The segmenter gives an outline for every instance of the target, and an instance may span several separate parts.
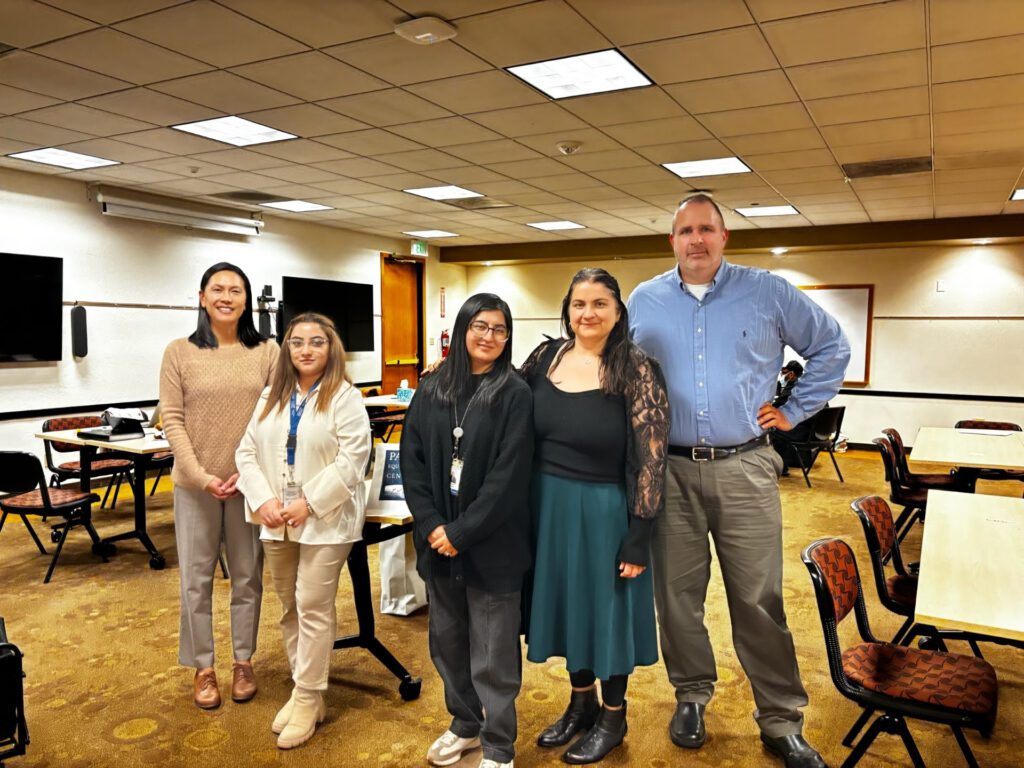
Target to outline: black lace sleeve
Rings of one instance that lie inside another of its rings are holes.
[[[555,350],[566,341],[563,339],[547,339],[537,346],[518,370],[519,374],[532,386],[535,379],[538,375],[546,375]]]
[[[669,405],[665,381],[658,362],[645,356],[637,362],[635,378],[626,393],[629,410],[630,444],[627,451],[627,482],[632,516],[651,521],[663,509],[667,450],[670,422]]]

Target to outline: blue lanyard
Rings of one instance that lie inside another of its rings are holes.
[[[290,402],[290,427],[286,443],[287,453],[287,463],[289,467],[293,467],[295,463],[295,451],[297,443],[297,429],[307,403],[309,398],[319,385],[319,380],[312,387],[300,403],[297,402],[297,392],[293,391]]]

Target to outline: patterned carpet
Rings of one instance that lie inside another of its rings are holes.
[[[50,585],[41,584],[47,561],[37,553],[19,520],[10,520],[0,536],[0,610],[12,639],[25,652],[27,709],[31,740],[27,756],[10,761],[10,766],[77,768],[89,766],[409,766],[423,765],[426,747],[447,725],[440,685],[427,653],[425,613],[409,618],[382,617],[377,625],[381,638],[424,683],[422,698],[406,704],[398,697],[396,681],[363,650],[338,651],[332,669],[327,720],[310,743],[292,752],[278,751],[268,725],[289,691],[286,664],[276,623],[280,610],[272,591],[266,592],[256,667],[262,689],[252,702],[240,705],[228,701],[218,710],[203,713],[191,704],[191,671],[177,667],[178,579],[168,481],[151,505],[150,532],[169,560],[166,571],[150,571],[140,546],[122,543],[118,555],[105,565],[91,554],[84,531],[74,530]],[[884,492],[880,459],[874,454],[852,452],[839,458],[847,483],[840,484],[827,460],[813,470],[814,489],[807,489],[799,475],[781,480],[785,515],[787,606],[810,699],[805,734],[831,765],[839,765],[849,752],[838,743],[859,710],[836,692],[828,675],[820,626],[807,573],[799,558],[800,549],[815,538],[839,534],[853,545],[865,577],[869,568],[860,526],[847,504],[858,495]],[[723,590],[716,571],[708,599],[708,622],[717,654],[721,683],[707,715],[709,741],[700,752],[684,752],[671,745],[665,728],[675,705],[661,665],[637,671],[630,685],[630,730],[625,744],[603,763],[609,766],[781,766],[759,744],[749,688],[733,651]],[[1001,690],[996,731],[987,742],[971,731],[967,735],[982,766],[1021,766],[1024,756],[1024,651],[986,646],[986,656],[996,668]],[[561,765],[557,754],[534,746],[535,734],[560,714],[567,696],[567,676],[560,664],[526,665],[519,705],[520,740],[517,766]],[[949,729],[913,721],[910,725],[928,766],[964,765]],[[218,581],[215,595],[221,682],[230,681],[227,582]],[[881,736],[862,763],[866,767],[910,764],[898,737]],[[131,527],[130,500],[123,495],[116,512],[97,511],[97,527],[107,535]],[[890,637],[900,623],[882,609],[868,583],[868,603],[877,635]],[[338,605],[342,631],[355,627],[349,588],[345,576]],[[1019,484],[981,486],[983,492],[1020,494]],[[908,539],[908,559],[914,560],[921,528]],[[476,767],[480,754],[474,752],[458,765]],[[844,623],[846,643],[853,643],[851,620]]]

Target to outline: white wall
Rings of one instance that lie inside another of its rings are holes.
[[[88,200],[85,183],[0,168],[0,251],[64,258],[64,301],[94,301],[197,306],[198,281],[206,268],[217,261],[230,261],[246,271],[257,294],[268,283],[280,299],[282,274],[374,284],[375,351],[350,353],[349,370],[355,382],[380,380],[380,252],[408,253],[408,241],[351,232],[269,215],[263,235],[249,239],[100,215],[99,205]],[[156,399],[162,350],[171,339],[189,334],[195,328],[196,310],[88,307],[89,355],[79,361],[71,356],[69,312],[65,307],[64,359],[55,363],[0,364],[0,412]],[[440,335],[436,289],[445,284],[450,302],[465,295],[465,268],[440,264],[432,247],[426,270],[426,296],[427,336]],[[30,435],[39,428],[40,417],[24,421],[0,421],[0,444],[6,449],[42,451]],[[3,321],[24,322],[22,317]]]
[[[946,246],[789,254],[780,259],[756,255],[726,256],[735,262],[768,269],[799,285],[874,283],[875,287],[870,384],[864,390],[1015,396],[1024,394],[1024,246],[989,246]],[[509,302],[515,315],[514,359],[519,363],[546,332],[557,336],[560,303],[572,274],[583,266],[602,266],[616,276],[626,297],[639,282],[673,267],[671,255],[660,259],[469,268],[469,291],[493,290]],[[843,431],[855,442],[868,442],[893,425],[911,442],[919,426],[950,426],[959,418],[999,418],[1024,423],[1024,404],[842,395],[832,403],[848,407]],[[943,280],[945,291],[936,293],[936,280]]]

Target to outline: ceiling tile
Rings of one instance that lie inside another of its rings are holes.
[[[930,123],[927,115],[914,116],[836,125],[823,127],[821,131],[830,146],[838,147],[876,142],[899,141],[911,139],[928,139],[930,131]]]
[[[603,183],[586,174],[574,172],[568,172],[550,176],[531,178],[531,184],[538,188],[557,192],[569,190],[575,190],[601,186]]]
[[[105,167],[90,169],[92,176],[104,180],[108,180],[116,182],[138,184],[152,184],[180,180],[180,176],[135,165],[119,165],[121,166]],[[77,174],[67,174],[67,176],[74,176]]]
[[[780,63],[785,67],[922,48],[925,44],[925,17],[922,0],[893,0],[887,3],[870,5],[764,23],[761,27]]]
[[[110,112],[130,117],[154,124],[166,126],[202,120],[220,116],[218,111],[145,88],[134,88],[83,100],[82,104]]]
[[[870,162],[913,157],[921,157],[930,155],[930,143],[927,137],[875,142],[834,147],[834,151],[838,162],[842,164]]]
[[[844,176],[840,167],[835,164],[798,168],[790,170],[775,170],[762,174],[770,184],[777,185],[815,181],[843,180]]]
[[[93,28],[96,24],[32,0],[4,0],[0,5],[0,41],[16,48],[26,48]]]
[[[546,158],[542,159],[525,160],[488,164],[488,168],[496,172],[515,178],[532,178],[541,176],[554,175],[560,172],[564,168],[557,161]]]
[[[49,125],[82,131],[97,136],[109,136],[152,128],[153,124],[132,119],[78,104],[67,103],[34,111],[27,115],[31,120]]]
[[[63,149],[113,160],[123,163],[133,163],[167,157],[167,153],[106,138],[98,138],[62,145]]]
[[[130,83],[91,72],[25,51],[14,51],[0,57],[0,83],[66,100],[76,100],[129,87]]]
[[[969,152],[1016,151],[1024,150],[1020,129],[1013,130],[976,132],[967,134],[945,135],[936,135],[934,141],[935,150],[936,154],[956,154]]]
[[[929,0],[930,20],[930,35],[933,46],[1024,33],[1024,16],[1021,12],[1021,4],[1016,0],[986,0],[980,3],[969,0]]]
[[[500,135],[461,117],[451,117],[391,127],[392,131],[428,146],[443,147],[500,138]]]
[[[934,83],[939,83],[1016,74],[1024,72],[1024,34],[1014,36],[932,47],[932,71]]]
[[[664,169],[651,165],[646,166],[620,169],[598,170],[590,170],[590,175],[609,185],[616,185],[622,183],[634,183],[646,181],[664,181]]]
[[[530,135],[517,137],[517,142],[545,155],[553,157],[560,157],[564,155],[558,148],[563,142],[570,141],[579,143],[581,147],[578,151],[587,153],[616,150],[624,148],[619,143],[602,132],[593,128],[581,128],[583,129],[561,130],[556,132]]]
[[[758,21],[766,21],[810,14],[815,14],[850,7],[889,2],[889,0],[746,0],[751,12]]]
[[[770,69],[764,71],[687,83],[674,84],[665,86],[665,90],[692,114],[697,115],[706,113],[778,104],[797,101],[797,96],[782,69]]]
[[[430,176],[449,184],[462,185],[470,185],[482,181],[500,180],[502,176],[486,168],[478,166],[453,166],[452,168],[432,170]]]
[[[296,98],[250,81],[225,71],[217,71],[152,85],[152,88],[164,93],[193,101],[228,114],[235,114],[283,106],[295,103]]]
[[[55,59],[137,84],[145,84],[199,73],[211,69],[208,65],[112,29],[104,28],[84,33],[37,48],[34,52]]]
[[[422,145],[381,129],[373,129],[354,131],[332,135],[322,136],[317,140],[329,145],[335,146],[358,155],[371,156],[388,153],[395,153],[423,149]]]
[[[928,85],[927,61],[923,49],[839,61],[806,65],[788,68],[787,72],[800,96],[805,100]]]
[[[934,118],[935,132],[937,136],[967,133],[1020,129],[1024,122],[1024,103],[1015,105],[985,108],[966,109],[936,114]],[[1020,145],[1024,148],[1024,135]]]
[[[711,138],[710,134],[691,116],[677,117],[604,127],[604,131],[625,145],[632,147],[641,147],[667,143],[673,141],[687,141]]]
[[[610,2],[606,0],[567,0],[577,11],[617,46],[690,35],[715,30],[752,24],[753,20],[742,0],[688,0],[684,10],[676,0],[646,0],[636,3]]]
[[[450,116],[450,112],[427,101],[396,88],[323,101],[319,104],[338,113],[377,127],[381,127],[430,120]]]
[[[744,156],[750,155],[815,149],[826,146],[817,129],[797,129],[791,130],[731,137],[725,142],[738,154]]]
[[[141,15],[173,5],[179,4],[182,0],[46,0],[47,4],[103,24],[109,24],[129,18]]]
[[[47,147],[91,138],[90,134],[30,121],[20,117],[11,116],[0,118],[0,137],[31,144],[37,147]]]
[[[490,70],[472,74],[408,86],[406,90],[454,112],[465,114],[545,102],[545,97],[510,74],[499,70]]]
[[[138,163],[143,167],[168,173],[173,173],[180,177],[193,178],[200,178],[225,175],[233,172],[231,168],[197,159],[193,157],[168,157],[159,159]]]
[[[437,210],[437,206],[442,204],[416,197],[398,190],[428,187],[437,185],[435,180],[429,177],[414,173],[394,173],[386,175],[367,177],[373,183],[393,191],[391,195],[401,195],[402,207],[408,210]],[[384,198],[390,193],[378,193],[377,197],[372,198],[376,202],[391,204],[397,204],[398,197]],[[418,200],[430,205],[422,206],[416,202]],[[367,196],[359,196],[366,200],[371,198]]]
[[[942,205],[938,200],[935,207],[935,217],[981,216],[996,215],[1001,213],[1006,207],[1005,202],[991,203],[980,203],[970,204],[958,203]]]
[[[302,41],[310,46],[319,48],[375,36],[392,33],[395,24],[410,18],[406,14],[395,10],[392,4],[375,0],[345,0],[341,2],[325,2],[321,0],[289,0],[285,3],[275,0],[218,0],[223,4],[278,31]]]
[[[716,139],[707,140],[684,142],[675,142],[638,148],[637,153],[654,163],[658,164],[698,160],[712,159],[731,156],[733,151]]]
[[[560,106],[573,113],[591,125],[600,126],[681,116],[684,114],[680,107],[659,88],[637,88],[629,90],[578,97],[562,100]]]
[[[479,72],[490,69],[490,65],[454,43],[447,41],[427,46],[416,45],[395,35],[386,35],[326,49],[325,52],[363,71],[396,85],[406,85]]]
[[[458,25],[458,44],[497,67],[506,67],[596,51],[612,47],[609,41],[596,31],[587,20],[561,0],[541,0],[527,5],[464,18]]]
[[[248,79],[308,101],[328,99],[387,88],[389,84],[320,52],[312,51],[233,68],[231,71]]]
[[[626,47],[624,53],[650,77],[660,84],[698,80],[778,68],[778,62],[757,28],[751,26]]]
[[[836,161],[830,151],[826,149],[817,150],[755,154],[747,155],[743,157],[744,162],[755,171],[762,172],[768,172],[774,170],[787,170],[832,164]]]
[[[317,163],[352,158],[352,153],[311,140],[299,139],[257,145],[253,148],[254,152],[288,161],[302,163]]]
[[[327,171],[309,166],[299,165],[284,166],[264,169],[261,173],[269,177],[292,183],[303,184],[312,184],[318,182],[336,180],[337,176]]]
[[[586,172],[588,171],[638,167],[647,166],[648,162],[636,153],[627,149],[588,153],[584,152],[573,155],[561,157],[559,161],[573,169]]]
[[[1017,149],[998,151],[974,151],[970,150],[959,152],[936,152],[933,161],[933,167],[938,170],[969,170],[1001,167],[1012,164],[1018,167],[1024,165],[1024,151]]]
[[[236,191],[235,187],[221,184],[204,179],[183,179],[179,181],[166,182],[154,185],[155,189],[171,193],[175,195],[194,196],[204,196]]]
[[[343,178],[335,181],[318,182],[316,186],[322,189],[344,195],[353,195],[388,191],[378,185],[356,179]]]
[[[316,163],[317,167],[344,176],[356,179],[391,174],[401,170],[389,165],[375,160],[364,158],[352,158]]]
[[[819,126],[920,115],[927,115],[929,111],[929,95],[927,86],[916,87],[874,92],[869,94],[859,94],[809,101],[806,106]]]
[[[191,2],[117,24],[117,29],[199,60],[222,68],[290,54],[306,50],[305,46],[248,18],[207,0],[195,0]]]
[[[511,137],[517,137],[551,131],[570,132],[587,128],[585,123],[555,103],[547,103],[478,113],[471,116],[472,120],[491,129],[500,134]]]
[[[366,124],[346,117],[335,112],[313,104],[300,104],[269,110],[263,110],[242,115],[246,119],[306,138],[339,133],[367,128]]]
[[[201,153],[192,155],[193,159],[220,165],[239,170],[260,170],[280,166],[281,159],[252,152],[246,149],[232,148],[232,149]]]
[[[218,142],[169,128],[156,129],[123,135],[119,136],[119,140],[175,155],[185,155],[216,150],[225,147],[223,143]]]
[[[749,134],[753,129],[764,132],[810,128],[813,124],[802,104],[794,102],[785,104],[757,107],[705,114],[700,116],[700,123],[718,137],[726,137]]]
[[[407,171],[422,172],[451,167],[453,163],[458,163],[459,159],[451,154],[433,149],[422,149],[418,150],[395,153],[380,154],[376,159]]]
[[[1011,75],[1006,76],[937,84],[932,87],[932,106],[935,113],[969,109],[982,108],[1024,103],[1024,75]]]
[[[270,178],[256,173],[241,171],[234,171],[229,173],[210,175],[206,180],[212,182],[232,187],[256,190],[262,190],[275,185],[276,180]],[[146,164],[151,167],[155,164]]]
[[[0,114],[15,114],[48,106],[59,103],[59,100],[20,89],[0,84]]]
[[[258,188],[267,192],[281,197],[304,200],[318,200],[332,194],[315,186],[302,184],[282,184],[284,185],[266,186]]]

